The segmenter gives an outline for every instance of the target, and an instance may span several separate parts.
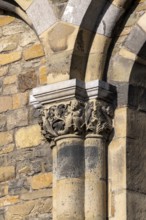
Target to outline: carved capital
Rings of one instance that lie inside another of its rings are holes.
[[[112,132],[113,128],[113,122],[112,124],[114,114],[114,110],[113,106],[108,103],[103,102],[105,101],[93,100],[95,101],[90,101],[86,103],[85,116],[86,134],[95,134],[104,136],[104,138],[108,138],[109,134]]]
[[[61,104],[49,106],[48,108],[43,108],[39,111],[41,111],[41,117],[40,124],[42,128],[42,132],[43,134],[51,144],[51,145],[55,145],[54,139],[62,135],[73,134],[79,135],[94,134],[101,135],[105,137],[103,138],[108,138],[109,135],[113,129],[112,122],[114,112],[113,107],[106,103],[97,100],[91,101],[84,103],[80,101],[74,100],[70,102],[65,104]]]
[[[54,145],[54,139],[62,135],[71,134],[81,135],[85,132],[83,128],[85,123],[84,124],[85,119],[84,114],[84,106],[85,106],[83,102],[75,100],[72,101],[66,104],[53,105],[46,108],[41,109],[41,117],[40,124],[42,128],[42,132],[47,139],[51,144],[52,145]]]

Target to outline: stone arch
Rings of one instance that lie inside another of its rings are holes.
[[[92,1],[85,14],[81,24],[80,23],[80,28],[78,34],[73,54],[72,62],[71,67],[71,78],[77,77],[77,78],[88,81],[96,79],[102,79],[104,78],[103,74],[105,66],[106,59],[108,56],[108,51],[114,37],[113,32],[115,28],[117,23],[122,19],[122,15],[124,15],[128,9],[132,2],[133,1],[119,1],[121,2],[114,1],[110,2],[104,1],[101,3]],[[91,16],[93,23],[89,28],[86,22]],[[79,49],[78,46],[81,40],[82,36],[82,44]],[[95,6],[93,11],[92,6]],[[76,65],[77,62],[78,68]]]
[[[77,1],[69,0],[61,18],[62,19],[57,18],[52,6],[48,0],[43,0],[43,3],[38,0],[28,2],[24,1],[16,0],[17,4],[19,4],[23,11],[19,8],[27,18],[33,27],[40,39],[44,46],[44,48],[48,61],[52,55],[57,57],[57,52],[60,59],[64,59],[67,64],[64,69],[61,75],[62,79],[76,78],[88,81],[96,79],[103,79],[105,74],[104,73],[105,64],[108,57],[108,51],[114,37],[113,31],[116,25],[125,13],[132,2],[131,0],[127,1],[113,1],[109,2],[105,0],[103,1],[88,0],[88,1]],[[60,78],[59,73],[59,69],[55,69],[55,72],[56,73],[52,73],[54,70],[51,70],[50,82],[56,82]],[[56,66],[58,65],[49,62],[48,66],[52,65]],[[56,51],[52,53],[52,49],[51,46]],[[56,38],[52,37],[56,34]],[[54,74],[59,75],[56,77]],[[90,21],[90,20],[92,20],[92,25]],[[62,30],[59,30],[61,26]]]
[[[115,117],[114,121],[115,125],[115,135],[109,147],[108,164],[109,162],[109,216],[113,219],[120,219],[120,215],[124,219],[143,219],[144,217],[145,208],[143,204],[145,203],[146,181],[145,175],[146,171],[144,165],[146,157],[145,148],[145,133],[146,129],[145,120],[146,116],[145,112],[146,100],[145,102],[146,86],[146,79],[145,75],[146,69],[145,55],[146,35],[146,28],[145,24],[146,14],[143,14],[131,31],[127,38],[125,40],[120,50],[112,58],[110,62],[110,67],[108,73],[108,81],[111,82],[117,86],[118,98],[117,108],[115,113]],[[121,214],[119,204],[120,204],[124,207]]]

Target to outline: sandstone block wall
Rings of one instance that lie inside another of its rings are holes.
[[[52,208],[52,160],[50,148],[41,134],[40,126],[38,124],[39,112],[29,105],[29,94],[31,89],[37,86],[47,83],[46,65],[43,47],[35,33],[22,21],[13,15],[8,15],[1,11],[0,20],[0,220],[13,220],[24,219],[31,220],[44,219],[48,220],[52,218],[51,212]]]
[[[52,219],[52,159],[50,147],[42,135],[38,124],[39,116],[39,111],[29,105],[29,97],[31,89],[43,85],[65,80],[76,77],[87,81],[102,77],[112,84],[116,86],[118,91],[117,102],[117,108],[115,112],[114,123],[115,134],[109,147],[108,162],[108,173],[109,177],[108,184],[109,188],[108,197],[108,211],[109,219],[118,220],[141,220],[145,219],[145,162],[144,146],[145,140],[145,126],[142,121],[145,119],[145,96],[146,48],[145,44],[146,32],[145,17],[146,9],[146,0],[127,1],[123,0],[96,1],[84,0],[79,1],[55,0],[43,0],[43,5],[41,0],[15,0],[26,12],[33,24],[33,30],[23,21],[15,15],[0,10],[0,220],[47,220]],[[101,26],[93,32],[94,26],[97,20]],[[120,24],[117,21],[122,14],[125,13]],[[131,4],[129,9],[125,12],[125,8]],[[103,21],[101,18],[101,11],[103,11]],[[71,5],[73,12],[68,11]],[[102,76],[105,70],[106,76]],[[137,105],[133,100],[141,104]],[[104,8],[106,2],[108,7]],[[68,2],[67,11],[65,8]],[[76,2],[81,4],[76,6]],[[143,20],[138,20],[143,16]],[[105,29],[102,27],[105,23]],[[132,179],[136,183],[131,182]],[[138,129],[133,129],[137,126]]]

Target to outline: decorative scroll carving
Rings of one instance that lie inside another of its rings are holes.
[[[69,134],[73,134],[82,135],[83,131],[84,123],[84,104],[81,102],[76,100],[72,100],[69,104],[64,104],[54,105],[46,109],[41,110],[41,114],[42,118],[40,122],[41,128],[42,126],[42,131],[45,137],[50,141],[53,146],[54,144],[54,138],[59,136]]]
[[[85,116],[86,131],[87,133],[103,135],[105,138],[108,137],[112,130],[113,130],[112,121],[114,115],[114,111],[113,107],[108,104],[105,103],[100,101],[95,100],[95,101],[88,102],[86,105]]]
[[[47,108],[41,110],[41,117],[40,124],[42,128],[42,131],[44,135],[53,146],[55,144],[54,139],[59,136],[69,134],[83,135],[90,134],[98,134],[103,136],[107,138],[113,129],[112,122],[114,111],[112,107],[104,102],[96,100],[92,101],[90,101],[85,104],[80,101],[74,100],[67,104],[64,104],[54,105]]]

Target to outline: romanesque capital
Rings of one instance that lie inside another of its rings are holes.
[[[73,100],[67,103],[56,104],[43,108],[40,109],[41,115],[40,123],[42,130],[42,132],[47,139],[51,144],[52,147],[55,143],[54,139],[59,136],[64,135],[71,134],[80,135],[80,136],[84,134],[85,118],[84,110],[85,108],[85,104],[81,101],[75,100]]]
[[[112,122],[114,114],[114,109],[115,89],[114,87],[104,82],[96,80],[88,83],[84,83],[76,80],[68,80],[70,81],[61,82],[54,84],[34,89],[30,100],[32,104],[36,107],[40,109],[40,123],[42,130],[43,134],[51,144],[51,146],[55,146],[55,138],[59,137],[59,136],[72,134],[81,136],[85,136],[89,134],[93,134],[103,136],[106,140],[114,128]]]

